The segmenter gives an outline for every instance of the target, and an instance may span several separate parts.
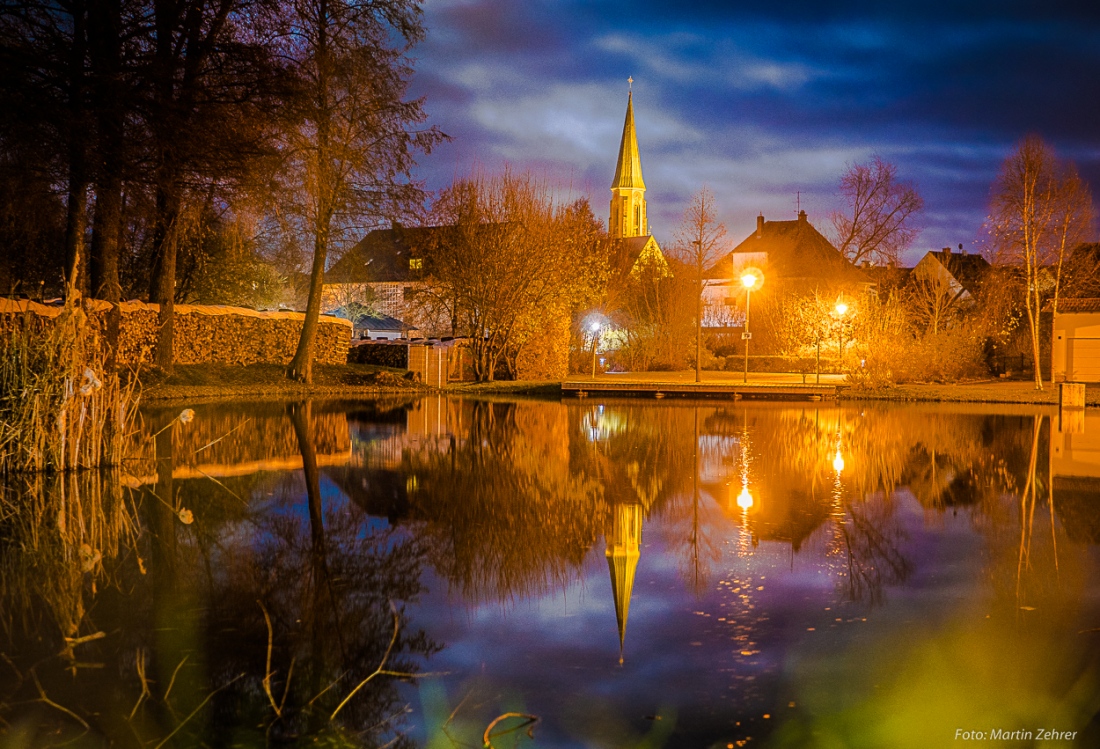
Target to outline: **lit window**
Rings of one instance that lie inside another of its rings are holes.
[[[409,261],[409,269],[415,271],[422,270],[423,264],[423,260],[420,258],[411,258]]]

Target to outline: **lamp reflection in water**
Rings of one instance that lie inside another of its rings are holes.
[[[836,437],[835,450],[832,465],[835,473],[833,491],[833,514],[837,517],[843,517],[844,513],[842,506],[843,487],[842,486],[841,475],[845,468],[845,461],[842,452],[842,444],[841,429],[838,423]]]
[[[736,501],[738,506],[743,510],[747,510],[753,506],[754,500],[747,486],[743,486],[741,492],[737,497]]]
[[[736,503],[740,510],[741,519],[740,528],[740,536],[738,544],[738,554],[743,555],[750,553],[751,532],[748,526],[748,512],[755,505],[755,500],[749,489],[749,438],[747,428],[747,412],[744,426],[739,440],[740,464],[740,478],[741,490],[736,499]]]

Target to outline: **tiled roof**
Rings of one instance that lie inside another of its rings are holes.
[[[980,285],[991,266],[982,256],[974,254],[966,254],[948,251],[933,251],[928,253],[938,261],[959,283],[967,292],[974,292]]]
[[[768,273],[772,278],[787,280],[820,280],[865,283],[870,281],[867,275],[845,258],[806,218],[804,211],[796,221],[764,221],[761,226],[744,240],[731,252],[717,262],[707,274],[712,278],[724,278],[730,276],[733,255],[743,253],[768,253]]]
[[[445,227],[402,227],[396,224],[392,229],[371,231],[357,244],[345,253],[325,274],[325,283],[352,283],[405,281],[410,279],[410,259],[419,256],[419,249],[431,240],[433,234],[440,231]]]
[[[1058,311],[1061,313],[1083,313],[1100,312],[1100,298],[1067,298],[1059,300],[1058,305]]]

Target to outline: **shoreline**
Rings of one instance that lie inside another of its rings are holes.
[[[403,371],[364,365],[318,366],[312,385],[285,380],[278,365],[254,365],[247,367],[221,366],[179,366],[173,376],[143,385],[139,401],[144,405],[169,405],[182,402],[209,403],[240,400],[259,401],[284,401],[308,399],[365,399],[396,396],[417,398],[428,395],[467,396],[486,398],[519,396],[562,399],[562,381],[499,381],[484,383],[459,383],[443,388],[431,388],[408,379]],[[911,383],[878,390],[857,390],[837,380],[837,402],[958,403],[1014,404],[1054,406],[1058,404],[1058,383],[1045,383],[1043,391],[1035,390],[1033,382],[994,380],[954,383]],[[628,377],[633,380],[651,382],[683,382],[694,373],[645,373]],[[1100,383],[1086,387],[1086,407],[1100,407]],[[794,375],[773,374],[761,379],[760,384],[780,384]],[[704,380],[720,382],[728,373],[704,372]],[[627,375],[598,375],[623,382]]]

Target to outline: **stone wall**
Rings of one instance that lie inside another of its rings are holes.
[[[202,305],[175,305],[174,361],[178,364],[215,363],[241,365],[260,363],[288,364],[293,357],[304,319],[304,313],[278,311],[260,312],[237,307]],[[125,301],[121,306],[119,361],[127,366],[152,363],[157,331],[158,305]],[[319,320],[314,362],[321,364],[346,364],[352,334],[351,321],[323,315]],[[28,312],[40,318],[56,317],[61,311],[60,307],[32,302],[0,299],[0,315],[15,315]],[[97,300],[88,300],[86,308],[93,317],[104,319],[110,304]]]

